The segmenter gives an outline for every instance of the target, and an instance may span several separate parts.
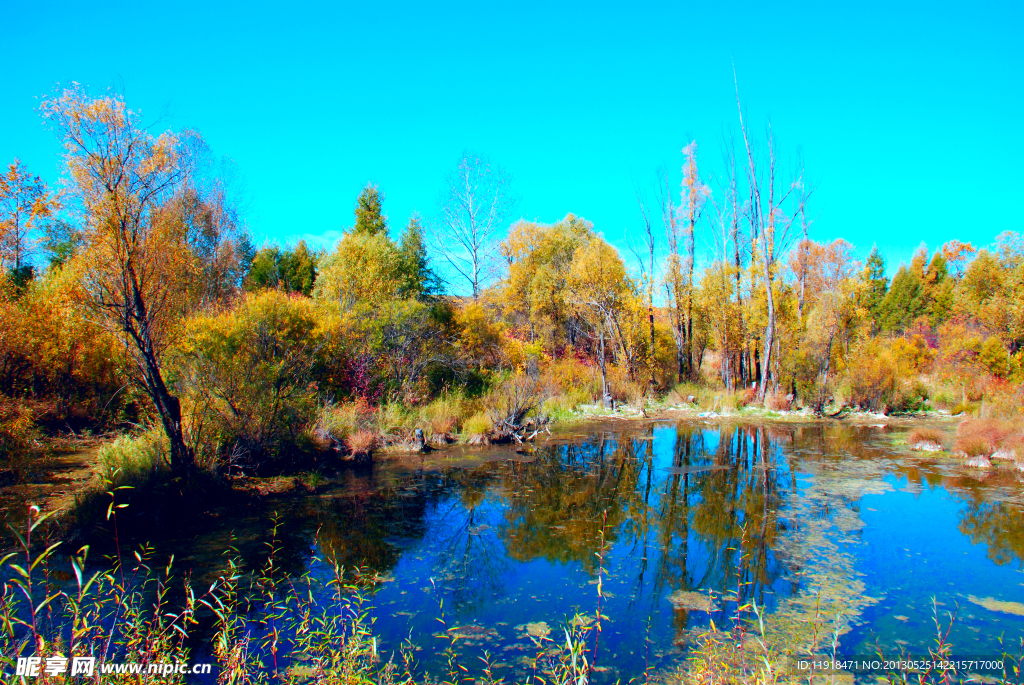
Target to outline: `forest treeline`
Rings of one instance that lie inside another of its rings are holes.
[[[66,148],[64,185],[53,190],[15,159],[0,179],[0,394],[0,448],[10,469],[58,431],[157,430],[159,462],[173,474],[263,467],[295,453],[365,453],[388,440],[407,440],[416,427],[447,440],[500,431],[509,417],[564,415],[586,404],[711,398],[719,410],[757,403],[774,410],[808,406],[819,414],[848,407],[888,413],[935,409],[1004,417],[1021,410],[1024,369],[1024,237],[1006,232],[988,247],[956,241],[920,250],[890,278],[879,249],[859,263],[851,243],[813,241],[807,212],[812,190],[801,175],[782,180],[773,139],[754,141],[741,122],[742,143],[729,151],[724,179],[701,174],[694,143],[684,148],[680,188],[662,178],[655,210],[641,200],[627,260],[589,221],[572,213],[551,224],[509,219],[514,208],[509,176],[489,162],[467,153],[448,179],[435,219],[413,215],[401,228],[389,222],[380,188],[369,183],[355,200],[354,220],[331,250],[317,250],[304,243],[256,247],[209,150],[194,130],[151,134],[118,95],[93,96],[76,85],[45,100],[40,113]]]

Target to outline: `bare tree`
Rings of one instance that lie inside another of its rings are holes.
[[[693,286],[695,266],[696,224],[701,216],[707,200],[710,195],[710,190],[699,178],[696,162],[696,141],[693,141],[682,150],[684,155],[682,208],[685,212],[685,219],[687,246],[686,268],[687,272],[687,306],[686,315],[687,319],[686,352],[687,363],[691,376],[698,365],[694,365],[693,346]]]
[[[432,228],[432,246],[452,270],[455,276],[469,285],[474,299],[478,297],[482,289],[496,274],[500,266],[497,250],[498,240],[516,200],[509,194],[510,177],[505,171],[479,156],[466,152],[462,156],[457,169],[447,178],[447,186],[439,202],[441,213],[440,221]]]
[[[643,223],[643,231],[641,235],[642,247],[629,238],[629,247],[635,257],[640,268],[642,282],[646,290],[648,302],[649,342],[648,364],[650,373],[649,384],[653,389],[657,384],[655,372],[656,364],[656,348],[654,306],[653,295],[656,276],[655,269],[655,240],[652,228],[652,221],[645,202],[639,190],[637,190],[637,199]],[[643,247],[646,254],[641,252]]]
[[[800,187],[800,180],[795,181],[784,193],[777,187],[775,146],[770,124],[767,129],[768,157],[767,189],[762,187],[762,179],[758,173],[754,150],[744,122],[735,73],[734,80],[740,124],[748,159],[748,180],[751,195],[750,210],[752,245],[759,234],[760,240],[762,273],[766,295],[767,313],[758,397],[763,400],[771,373],[772,349],[776,341],[776,311],[773,289],[773,276],[778,254],[783,251],[788,239],[788,232],[795,218],[787,216],[781,211],[781,206],[796,188]]]
[[[672,192],[667,171],[662,170],[659,185],[660,201],[668,251],[666,262],[664,280],[671,329],[676,350],[677,370],[677,381],[683,382],[687,372],[684,357],[686,336],[685,317],[683,310],[684,295],[683,290],[684,271],[679,248],[680,243],[679,226],[672,196]]]

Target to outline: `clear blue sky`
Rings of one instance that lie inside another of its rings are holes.
[[[355,196],[369,179],[381,184],[393,230],[401,229],[412,210],[431,216],[444,178],[465,148],[487,155],[513,173],[519,216],[552,222],[570,211],[585,217],[618,246],[639,224],[634,188],[652,188],[659,165],[678,173],[684,142],[696,138],[704,172],[719,173],[722,135],[737,124],[731,65],[734,60],[751,128],[760,133],[770,118],[787,169],[800,153],[819,188],[814,204],[816,239],[847,238],[863,257],[875,242],[887,253],[890,272],[924,240],[932,248],[953,237],[987,244],[1001,230],[1024,230],[1020,201],[1024,198],[1024,6],[1021,2],[701,3],[368,3],[35,3],[3,0],[0,41],[8,62],[0,78],[0,163],[19,158],[51,183],[59,179],[59,146],[37,115],[38,99],[60,82],[80,81],[97,93],[112,85],[161,129],[196,128],[217,154],[232,158],[245,185],[246,216],[257,239],[293,241],[302,236],[326,243],[351,222]]]

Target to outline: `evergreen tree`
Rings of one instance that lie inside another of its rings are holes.
[[[271,288],[277,288],[289,293],[300,293],[307,296],[311,294],[316,279],[319,254],[309,249],[305,241],[300,241],[293,250],[282,250],[277,246],[269,246],[262,249],[252,258],[248,274],[245,280],[245,289],[250,291]]]
[[[357,199],[357,205],[355,211],[356,222],[352,230],[356,233],[364,233],[370,235],[387,235],[388,231],[387,219],[382,210],[383,195],[376,184],[368,183],[361,192]]]
[[[930,262],[923,278],[922,299],[921,306],[928,316],[932,325],[936,326],[946,320],[951,313],[953,301],[953,282],[949,275],[947,263],[941,252],[937,251]]]
[[[922,294],[923,287],[921,277],[913,271],[902,265],[892,281],[891,286],[880,307],[879,318],[882,330],[896,332],[901,332],[919,316],[925,312]]]
[[[301,239],[294,249],[285,252],[281,255],[279,270],[281,285],[286,292],[294,292],[309,296],[313,289],[317,273],[317,264],[319,256],[316,252],[310,250],[305,241]]]
[[[405,297],[412,297],[422,300],[438,294],[440,287],[439,279],[429,266],[421,222],[418,215],[414,214],[411,218],[401,238],[399,247],[403,260],[404,282],[398,292]]]
[[[872,319],[873,325],[873,330],[878,331],[881,327],[880,317],[882,304],[888,292],[888,280],[885,274],[885,261],[878,248],[874,247],[866,261],[864,275],[867,286],[864,304]]]
[[[277,287],[280,281],[278,269],[282,251],[276,246],[268,246],[259,250],[251,261],[244,285],[245,290],[252,291]]]

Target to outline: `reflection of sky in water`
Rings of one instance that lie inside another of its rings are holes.
[[[769,638],[781,646],[805,645],[816,609],[827,620],[842,612],[841,654],[873,655],[876,637],[890,656],[901,646],[918,655],[934,643],[931,598],[935,595],[942,611],[961,606],[951,638],[958,656],[995,656],[1000,633],[1013,645],[1024,633],[1024,617],[1006,611],[1024,610],[1024,605],[990,602],[1024,602],[1024,519],[1020,482],[1009,472],[990,473],[983,481],[941,458],[901,455],[894,441],[901,433],[831,424],[826,426],[660,425],[623,431],[622,427],[539,448],[526,458],[495,449],[376,464],[371,471],[351,472],[343,485],[281,507],[291,569],[300,569],[314,531],[320,529],[321,549],[348,567],[363,562],[386,576],[372,600],[377,632],[387,652],[409,638],[419,647],[418,662],[437,675],[442,669],[438,598],[443,599],[447,627],[458,629],[463,663],[474,672],[485,649],[498,665],[495,675],[510,679],[525,672],[524,659],[537,655],[525,626],[544,622],[562,642],[561,625],[578,613],[592,618],[597,608],[597,568],[603,510],[608,510],[602,628],[597,679],[624,681],[678,661],[694,630],[708,625],[729,626],[737,604],[722,596],[741,587],[744,598],[766,608]],[[227,530],[237,530],[253,550],[266,534],[264,517],[251,512],[223,512],[217,524],[196,538],[167,540],[158,548],[222,549]],[[715,594],[713,615],[693,608],[700,596],[684,592]],[[326,565],[318,563],[313,574],[326,577]],[[202,565],[194,555],[186,564]]]
[[[952,635],[958,654],[996,655],[1000,631],[1013,639],[1024,634],[1024,618],[991,611],[968,601],[968,595],[1014,601],[1024,599],[1019,558],[1000,566],[989,560],[985,544],[974,544],[959,530],[964,499],[913,470],[914,482],[892,472],[901,466],[880,448],[886,444],[875,435],[877,454],[846,455],[844,444],[808,426],[799,430],[681,430],[659,425],[646,440],[607,433],[603,449],[597,441],[539,451],[534,463],[485,462],[435,488],[422,522],[423,538],[395,536],[385,539],[400,555],[374,600],[378,631],[389,649],[411,635],[428,667],[440,666],[435,656],[448,642],[441,640],[437,597],[444,598],[447,625],[466,636],[459,642],[468,664],[488,649],[494,662],[521,669],[522,657],[536,654],[523,626],[543,621],[556,630],[576,613],[593,616],[597,607],[596,571],[601,509],[610,508],[602,612],[611,619],[603,625],[598,663],[613,668],[606,676],[628,678],[677,659],[690,630],[708,625],[708,613],[675,609],[668,599],[676,590],[713,591],[720,610],[713,615],[717,625],[727,625],[735,604],[721,601],[723,590],[735,591],[741,543],[746,546],[742,583],[746,597],[778,613],[770,633],[781,642],[800,640],[813,613],[812,595],[821,588],[821,608],[849,614],[839,650],[847,654],[873,654],[876,636],[885,648],[923,652],[934,640],[930,598],[935,594],[947,609],[960,602],[959,620]],[[716,463],[733,465],[729,470],[701,470]],[[760,468],[765,443],[769,469]]]

